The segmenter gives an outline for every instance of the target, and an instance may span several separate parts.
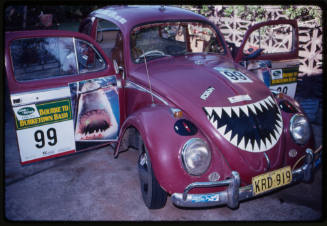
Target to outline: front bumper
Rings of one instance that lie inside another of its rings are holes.
[[[232,170],[232,174],[231,178],[226,180],[213,182],[196,182],[188,185],[185,189],[183,193],[173,193],[171,198],[173,203],[177,206],[186,207],[206,207],[222,205],[226,205],[233,209],[238,207],[240,201],[253,197],[252,184],[244,187],[240,187],[240,177],[238,172]],[[318,149],[314,152],[310,149],[306,149],[306,154],[304,163],[301,167],[297,169],[292,171],[292,180],[291,184],[301,181],[308,182],[311,180],[313,173],[313,169],[319,166],[321,161],[319,156],[319,161],[313,161],[316,159],[316,155],[320,155],[321,146],[319,152]],[[215,193],[199,194],[188,194],[188,192],[194,188],[213,187],[220,187],[223,186],[229,186],[226,190],[219,192]],[[269,191],[265,193],[269,193]]]

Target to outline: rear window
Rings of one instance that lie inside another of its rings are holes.
[[[105,63],[103,59],[90,43],[69,37],[50,37],[46,38],[21,39],[13,41],[10,47],[11,55],[13,66],[14,74],[17,81],[23,81],[36,80],[61,76],[65,76],[76,75],[93,71],[103,70],[105,67]]]

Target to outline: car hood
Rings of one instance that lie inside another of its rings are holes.
[[[188,117],[208,136],[224,155],[226,159],[230,159],[229,164],[233,165],[236,156],[240,158],[238,162],[243,162],[251,171],[260,172],[270,167],[280,164],[276,154],[270,154],[273,149],[276,153],[281,151],[281,137],[283,126],[281,113],[271,93],[262,81],[241,66],[233,63],[228,57],[208,55],[191,55],[159,59],[148,62],[147,66],[152,88],[157,93],[185,112]],[[145,67],[143,63],[132,73],[145,87],[148,82]],[[240,165],[231,166],[236,170]]]

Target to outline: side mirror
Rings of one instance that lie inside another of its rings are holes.
[[[246,60],[254,59],[259,56],[260,56],[264,49],[260,48],[254,51],[249,54],[243,56],[243,60],[248,61]]]
[[[235,58],[238,51],[239,47],[237,47],[234,43],[228,42],[226,41],[228,47],[231,51],[232,57]]]

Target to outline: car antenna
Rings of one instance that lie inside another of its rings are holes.
[[[144,50],[143,52],[142,50],[144,59],[147,75],[148,80],[150,91],[150,92],[152,100],[152,106],[155,106],[153,95],[152,88],[149,75],[147,64],[146,57],[144,53]]]

